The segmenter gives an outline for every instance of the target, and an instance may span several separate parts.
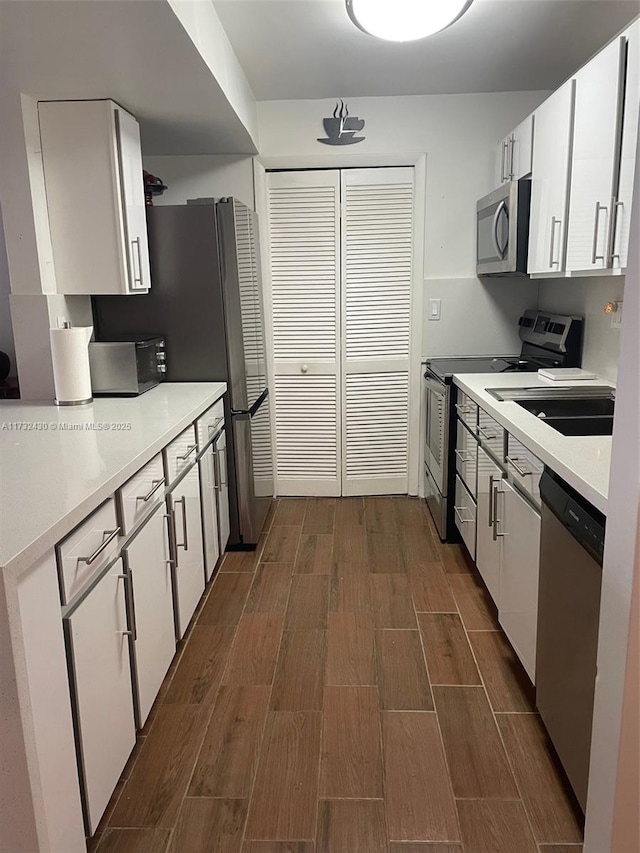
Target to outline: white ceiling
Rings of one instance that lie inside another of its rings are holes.
[[[639,0],[476,0],[467,13],[450,28],[421,41],[401,44],[380,41],[358,30],[347,17],[344,0],[214,0],[217,12],[257,99],[265,100],[462,93],[533,90],[553,90],[640,12]]]
[[[0,0],[0,102],[5,91],[22,92],[38,99],[72,99],[111,98],[132,112],[141,122],[143,154],[254,153],[256,149],[249,133],[236,114],[168,3],[154,0],[42,0]]]

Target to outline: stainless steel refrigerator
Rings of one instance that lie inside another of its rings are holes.
[[[110,340],[124,335],[161,334],[166,338],[167,381],[225,381],[228,385],[225,406],[228,445],[231,530],[230,547],[243,548],[255,547],[273,495],[273,470],[259,248],[257,215],[233,197],[216,202],[210,200],[178,206],[159,206],[148,208],[147,214],[152,286],[148,295],[93,298],[95,327],[98,340]]]

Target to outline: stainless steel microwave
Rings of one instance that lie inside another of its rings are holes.
[[[477,204],[476,247],[476,272],[478,276],[527,275],[531,182],[528,178],[506,183],[496,190],[479,200]]]

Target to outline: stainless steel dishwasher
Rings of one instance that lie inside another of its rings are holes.
[[[536,702],[542,719],[583,811],[586,807],[594,698],[605,523],[605,517],[551,470],[545,469],[540,484],[542,508],[536,668]]]

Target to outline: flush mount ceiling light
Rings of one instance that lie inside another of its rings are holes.
[[[371,35],[385,40],[402,42],[417,40],[445,29],[461,17],[471,4],[473,0],[346,0],[347,11],[352,21],[362,30]]]

